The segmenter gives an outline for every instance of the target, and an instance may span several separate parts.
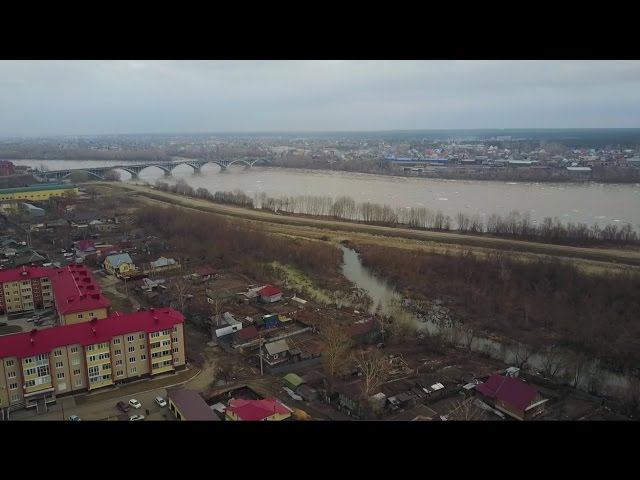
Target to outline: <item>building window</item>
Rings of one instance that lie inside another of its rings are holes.
[[[11,383],[9,386],[10,390],[16,390],[18,388],[18,384],[16,383]]]
[[[115,365],[117,366],[122,365],[123,361],[120,359],[118,360],[116,360]]]
[[[13,366],[14,364],[14,360],[7,360],[5,363],[7,367]]]
[[[177,353],[179,350],[179,348],[178,347],[174,347],[172,350],[173,353]]]
[[[73,372],[74,375],[80,375],[81,371],[80,369],[75,369]]]
[[[15,378],[16,376],[16,372],[14,371],[10,371],[12,372],[8,372],[8,378]]]
[[[56,362],[55,366],[57,367],[55,368],[63,368],[63,362]]]
[[[12,394],[11,397],[11,401],[15,402],[20,400],[20,394]]]
[[[72,347],[71,349],[71,353],[77,353],[78,351],[78,347]]]
[[[133,353],[135,351],[135,347],[134,346],[130,346],[128,349],[129,354],[130,353]]]
[[[144,333],[140,333],[139,335],[139,339],[142,340],[146,337],[145,336]]]
[[[116,375],[119,377],[123,376],[123,374],[124,374],[122,370],[120,370],[116,372]]]
[[[82,378],[77,378],[75,383],[77,387],[78,386],[82,386],[83,384],[83,382]]]
[[[36,373],[36,368],[29,368],[24,371],[25,375],[25,376],[29,376],[37,374]]]
[[[134,336],[132,335],[130,336],[128,336],[127,339],[128,342],[133,342],[134,340]]]
[[[115,345],[119,345],[121,343],[121,339],[120,338],[116,338],[113,340],[113,344]]]
[[[131,367],[131,372],[132,374],[137,372],[137,368],[135,367]]]
[[[57,379],[64,379],[65,375],[64,372],[59,373],[57,375]]]
[[[147,360],[145,359],[147,358],[145,354],[142,354],[140,358],[141,361]]]
[[[114,350],[114,355],[121,355],[122,352],[121,349],[118,349]]]
[[[76,357],[72,359],[72,365],[79,365],[80,363],[80,359]]]
[[[136,361],[136,357],[130,357],[129,359],[129,363],[135,363]]]
[[[145,350],[145,345],[143,344],[139,346],[140,351],[141,350]]]
[[[54,352],[54,356],[56,357],[60,357],[62,355],[62,351],[60,349],[56,349]]]

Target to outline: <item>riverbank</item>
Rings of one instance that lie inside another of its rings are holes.
[[[319,239],[331,232],[345,238],[361,235],[380,244],[383,237],[385,243],[401,247],[408,242],[441,251],[448,249],[456,250],[469,249],[483,254],[497,250],[516,254],[525,258],[534,258],[538,256],[556,257],[571,260],[589,268],[612,270],[637,270],[640,266],[640,251],[632,249],[583,247],[575,247],[452,233],[414,230],[329,220],[279,215],[263,211],[219,204],[160,191],[144,186],[130,184],[99,182],[91,184],[101,189],[109,190],[118,195],[132,195],[157,204],[174,205],[219,215],[242,219],[253,223],[259,222],[262,227],[283,234]]]

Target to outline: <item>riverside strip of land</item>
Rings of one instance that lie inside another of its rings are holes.
[[[171,205],[241,219],[251,224],[259,223],[260,228],[275,233],[314,239],[320,239],[331,232],[339,235],[341,239],[361,240],[403,248],[427,248],[439,253],[460,251],[462,249],[470,249],[480,254],[498,250],[516,253],[524,259],[532,259],[540,255],[570,259],[579,266],[588,269],[603,270],[637,270],[640,266],[640,250],[631,248],[577,247],[515,240],[475,235],[417,230],[406,228],[397,228],[342,221],[295,216],[286,216],[263,211],[213,203],[209,201],[186,197],[176,194],[159,191],[149,187],[131,184],[101,182],[92,184],[105,192],[110,190],[116,195],[132,195],[147,203]]]

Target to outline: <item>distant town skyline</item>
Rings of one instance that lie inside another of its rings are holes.
[[[640,61],[0,61],[0,137],[27,136],[152,134],[368,132],[403,130],[471,130],[573,128],[640,128]]]

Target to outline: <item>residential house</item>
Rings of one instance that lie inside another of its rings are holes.
[[[154,261],[150,262],[150,272],[158,272],[170,270],[174,270],[180,268],[180,264],[172,258],[161,257]]]
[[[229,404],[225,411],[225,416],[226,420],[237,421],[278,421],[285,420],[291,417],[293,410],[275,398],[270,398],[259,400],[249,400],[232,398],[229,402]]]
[[[373,318],[357,322],[346,328],[346,333],[355,344],[363,344],[376,342],[380,337],[380,328],[378,322]]]
[[[289,346],[285,338],[277,341],[265,344],[264,347],[264,351],[260,353],[263,359],[269,366],[273,366],[287,361],[289,354]]]
[[[476,391],[477,396],[486,403],[498,410],[503,412],[512,417],[519,420],[524,420],[533,418],[543,413],[547,399],[542,398],[538,390],[534,387],[517,378],[499,375],[491,375],[485,383],[477,384]]]
[[[214,411],[209,407],[201,396],[196,391],[181,388],[169,389],[167,393],[169,409],[176,419],[182,421],[219,421],[220,419]]]
[[[278,288],[272,285],[267,285],[259,290],[258,293],[262,302],[267,303],[272,303],[281,300],[283,292]]]
[[[111,254],[106,257],[103,264],[106,271],[118,277],[126,277],[136,272],[138,268],[134,265],[133,261],[128,253],[121,253],[117,254]]]
[[[234,334],[233,341],[234,346],[241,345],[251,342],[259,338],[259,333],[256,327],[253,325],[242,329]]]

